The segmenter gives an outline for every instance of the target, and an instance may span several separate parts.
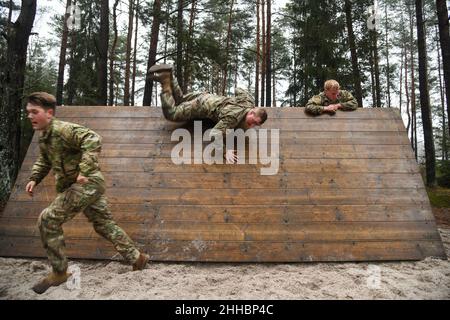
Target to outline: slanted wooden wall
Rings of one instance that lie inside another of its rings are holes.
[[[58,118],[88,126],[103,136],[101,166],[107,181],[107,194],[115,219],[154,261],[209,261],[250,262],[418,260],[430,256],[445,257],[427,195],[402,121],[396,109],[361,109],[354,112],[338,112],[336,116],[307,117],[302,108],[268,109],[269,118],[263,129],[280,129],[280,167],[277,176],[260,176],[261,165],[173,165],[170,156],[172,148],[178,142],[171,142],[171,133],[175,128],[191,126],[165,122],[159,108],[107,107],[61,107],[57,112]],[[32,199],[24,192],[31,167],[38,154],[37,137],[35,136],[27,154],[9,202],[0,219],[0,256],[45,257],[36,223],[38,215],[54,198],[54,180],[50,175],[38,186]],[[64,226],[68,256],[72,258],[110,259],[118,257],[112,246],[97,235],[82,213]]]

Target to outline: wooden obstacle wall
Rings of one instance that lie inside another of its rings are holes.
[[[260,176],[261,165],[174,165],[169,157],[176,142],[170,142],[173,129],[189,125],[166,122],[160,108],[110,107],[60,107],[57,112],[58,118],[90,127],[104,137],[101,164],[107,183],[107,194],[115,220],[124,228],[142,250],[150,254],[153,261],[171,261],[272,262],[416,260],[431,256],[445,257],[443,246],[437,230],[425,189],[401,118],[396,109],[361,109],[354,112],[338,112],[336,116],[307,117],[302,108],[268,109],[269,118],[263,128],[280,130],[280,166],[278,174],[273,176]],[[38,155],[37,135],[35,135],[6,208],[0,218],[0,256],[27,257],[45,257],[36,223],[38,215],[55,197],[54,180],[51,174],[36,188],[34,198],[30,198],[24,190],[31,167]],[[82,213],[64,226],[67,252],[71,258],[113,259],[119,257],[110,244],[98,236]]]

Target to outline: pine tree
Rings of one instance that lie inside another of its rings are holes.
[[[0,70],[0,116],[2,120],[0,126],[0,171],[2,179],[0,181],[0,207],[6,202],[17,175],[19,166],[20,156],[21,130],[20,122],[25,73],[25,69],[27,58],[27,51],[29,39],[36,14],[36,1],[30,0],[22,0],[21,5],[20,13],[15,23],[6,25],[8,29],[6,35],[7,47],[4,58],[1,61],[3,65]]]

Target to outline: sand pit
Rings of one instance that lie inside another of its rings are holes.
[[[120,262],[100,261],[71,261],[70,266],[80,269],[80,284],[73,281],[68,285],[51,288],[43,295],[37,295],[29,288],[49,271],[47,260],[0,258],[0,299],[185,299],[368,299],[450,299],[450,260],[428,258],[422,261],[412,262],[366,263],[310,263],[274,264],[230,264],[208,263],[154,263],[142,272],[131,272],[130,267]],[[448,257],[450,254],[450,229],[439,229]]]

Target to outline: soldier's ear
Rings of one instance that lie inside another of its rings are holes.
[[[50,108],[48,109],[47,110],[47,114],[53,117],[55,112],[55,110],[51,108]]]

